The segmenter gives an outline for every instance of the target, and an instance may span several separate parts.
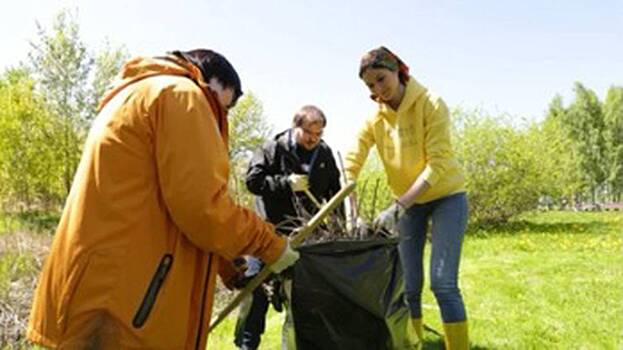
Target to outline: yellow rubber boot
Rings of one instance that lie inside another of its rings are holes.
[[[417,335],[417,339],[418,341],[416,350],[417,349],[422,349],[423,343],[423,325],[422,318],[411,318],[411,323],[416,335]]]
[[[443,327],[445,335],[445,344],[446,350],[465,350],[469,349],[468,332],[468,328],[467,321],[463,321],[459,322],[449,323],[444,323]]]

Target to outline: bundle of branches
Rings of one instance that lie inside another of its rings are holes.
[[[303,243],[303,245],[340,240],[365,240],[377,238],[387,238],[396,236],[397,232],[390,232],[383,228],[374,224],[373,217],[379,212],[381,208],[377,208],[378,204],[377,197],[379,185],[379,181],[377,178],[372,195],[371,203],[366,206],[365,213],[361,206],[361,201],[357,202],[357,208],[351,211],[352,213],[348,219],[343,215],[346,210],[337,210],[333,212],[325,222],[316,229]],[[307,210],[300,200],[295,200],[294,205],[298,216],[294,217],[289,217],[277,226],[277,229],[289,232],[303,225],[313,217],[314,213]],[[367,184],[366,180],[358,193],[360,197],[369,197],[366,192]],[[360,216],[359,213],[365,214]]]

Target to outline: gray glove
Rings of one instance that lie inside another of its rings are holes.
[[[382,211],[374,221],[374,226],[384,228],[389,231],[394,231],[398,222],[400,218],[404,213],[404,208],[398,201],[394,201],[389,207]]]

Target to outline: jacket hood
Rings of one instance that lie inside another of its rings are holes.
[[[196,82],[202,87],[207,86],[198,68],[184,60],[172,55],[154,58],[148,57],[137,57],[128,61],[123,65],[119,74],[109,90],[105,93],[100,104],[99,109],[103,108],[107,102],[111,100],[119,91],[130,84],[146,78],[158,75],[172,75],[185,76]]]
[[[208,86],[203,77],[199,68],[182,58],[172,55],[167,55],[160,57],[139,57],[131,59],[124,64],[117,78],[110,89],[105,93],[99,105],[98,110],[100,110],[120,91],[129,85],[139,81],[143,79],[159,75],[171,75],[187,77],[195,82],[203,92],[211,107],[217,120],[221,134],[226,144],[228,137],[228,129],[227,116],[220,104],[216,96]]]
[[[427,93],[428,90],[418,82],[411,76],[410,77],[405,87],[403,99],[397,111],[393,111],[388,105],[382,102],[377,100],[379,104],[379,109],[382,114],[387,115],[392,115],[400,112],[412,106],[419,97],[423,94]]]

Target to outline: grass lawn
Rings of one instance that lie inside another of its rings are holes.
[[[478,349],[623,349],[623,213],[617,212],[587,213],[559,212],[527,214],[499,228],[470,232],[464,243],[460,285],[465,299],[470,325],[471,347]],[[208,349],[233,349],[232,337],[236,316],[231,316],[210,335]],[[282,315],[271,311],[261,349],[280,349]],[[441,333],[442,327],[436,303],[431,292],[426,290],[424,296],[424,323]],[[424,349],[443,349],[442,340],[432,332],[425,332],[426,340]]]
[[[471,232],[465,240],[460,283],[464,296],[470,322],[470,336],[472,349],[623,349],[623,212],[585,213],[557,212],[527,214],[501,227]],[[16,348],[20,347],[19,333],[23,331],[33,285],[49,242],[49,235],[19,232],[25,227],[0,217],[0,264],[0,348]],[[280,349],[283,314],[270,311],[261,349]],[[233,314],[210,335],[209,349],[233,349],[232,338],[236,318]],[[431,292],[426,290],[424,296],[424,322],[435,330],[442,331],[437,308]],[[441,338],[432,332],[425,332],[426,340],[425,349],[443,349]],[[47,219],[36,221],[35,228],[48,226]],[[222,307],[226,302],[224,293],[218,302]]]

